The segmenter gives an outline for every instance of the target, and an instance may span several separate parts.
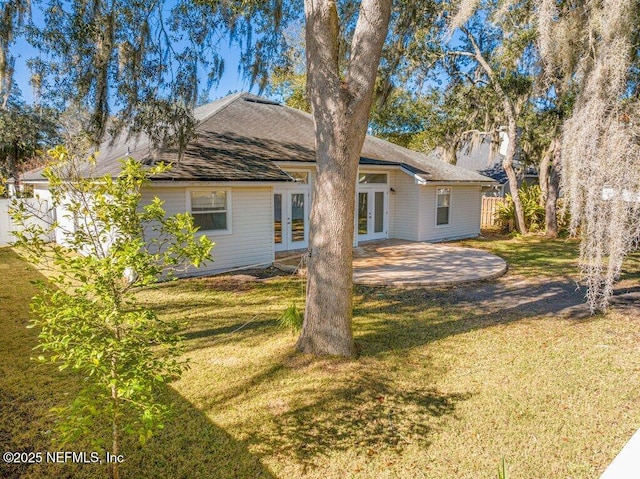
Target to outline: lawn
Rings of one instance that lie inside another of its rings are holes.
[[[129,478],[474,478],[495,478],[498,464],[504,457],[511,478],[597,478],[640,424],[640,331],[636,308],[616,308],[606,315],[588,317],[575,286],[577,243],[558,240],[551,243],[534,237],[523,239],[487,238],[462,243],[501,254],[510,264],[510,272],[499,281],[458,288],[410,291],[357,286],[355,294],[354,331],[360,355],[357,360],[314,359],[294,352],[295,335],[277,328],[277,317],[293,302],[303,306],[303,283],[293,276],[252,277],[244,274],[176,281],[140,293],[140,298],[165,316],[184,322],[185,345],[192,367],[166,390],[166,398],[175,403],[176,415],[142,452],[134,443],[127,446],[123,475]],[[18,260],[10,249],[0,249],[0,319],[3,335],[0,352],[0,441],[6,450],[52,450],[50,430],[54,422],[46,409],[65,400],[77,385],[78,379],[29,362],[36,332],[24,328],[28,313],[27,298],[33,291],[28,281],[39,274]],[[34,466],[15,469],[0,463],[0,477],[96,477],[104,466]],[[638,263],[635,258],[624,273],[628,283],[637,278]],[[88,450],[80,444],[65,449]]]

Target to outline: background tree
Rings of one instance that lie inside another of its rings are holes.
[[[578,91],[571,115],[564,123],[562,146],[562,176],[563,190],[569,202],[572,231],[581,235],[581,258],[582,270],[588,286],[588,299],[592,309],[606,309],[624,259],[629,252],[637,248],[640,235],[640,167],[640,97],[636,76],[640,55],[640,3],[636,0],[619,0],[574,5],[561,2],[543,2],[540,9],[541,37],[543,56],[551,73],[575,76]],[[557,40],[571,38],[570,49],[556,44]]]
[[[498,1],[481,2],[479,12],[469,19],[459,23],[454,17],[450,31],[457,29],[463,33],[458,45],[454,44],[446,50],[446,54],[458,57],[463,61],[471,59],[474,63],[473,69],[475,75],[481,73],[486,83],[495,93],[508,141],[508,145],[502,165],[507,176],[510,190],[515,193],[518,189],[518,181],[513,163],[519,147],[518,123],[532,92],[532,70],[535,64],[535,57],[533,48],[535,38],[530,15],[526,8],[512,9],[503,9]],[[513,197],[517,230],[523,234],[527,233],[522,205],[518,195],[514,193]]]
[[[4,108],[0,108],[0,177],[12,178],[17,189],[19,182],[19,175],[22,171],[39,166],[39,161],[42,157],[42,152],[60,140],[56,123],[57,113],[51,109],[35,108],[25,104],[18,95],[18,88],[14,86]]]
[[[581,2],[558,0],[536,0],[533,2],[540,55],[548,78],[555,83],[557,97],[574,99],[562,126],[561,150],[562,186],[569,204],[572,232],[580,235],[582,272],[588,287],[587,297],[592,310],[606,309],[624,259],[629,252],[637,248],[640,229],[640,203],[637,199],[640,182],[640,144],[637,126],[640,121],[638,74],[640,62],[640,0],[606,0],[602,2]],[[464,23],[479,5],[478,0],[464,0],[460,3],[455,25]],[[503,10],[520,9],[521,3],[511,0],[503,4]]]
[[[0,3],[0,108],[6,108],[14,86],[13,78],[15,63],[15,59],[12,54],[11,51],[17,37],[23,33],[23,29],[30,18],[31,10],[30,0],[11,0],[9,1],[4,1]]]
[[[84,167],[69,156],[63,147],[50,151],[54,162],[43,171],[49,181],[53,204],[73,226],[66,230],[59,221],[44,223],[31,220],[41,212],[29,210],[26,203],[17,202],[12,213],[14,221],[23,228],[16,233],[18,251],[30,261],[52,271],[51,281],[39,283],[40,292],[32,301],[33,319],[31,325],[39,328],[40,360],[57,364],[61,370],[69,368],[81,375],[83,387],[69,405],[58,409],[63,444],[85,435],[100,448],[107,446],[101,440],[106,432],[98,427],[106,419],[110,429],[110,452],[115,455],[121,454],[121,439],[124,434],[133,434],[143,444],[162,423],[168,407],[158,400],[158,393],[165,383],[178,377],[186,364],[176,358],[181,351],[177,325],[160,320],[154,312],[137,305],[134,289],[154,284],[162,277],[189,264],[196,266],[209,259],[212,244],[205,236],[195,239],[195,227],[189,213],[166,217],[158,198],[148,205],[140,207],[141,188],[150,175],[166,170],[163,165],[144,171],[141,164],[132,159],[124,160],[120,176],[87,179],[76,172]],[[118,462],[110,464],[111,478],[118,479]],[[63,237],[60,245],[47,241],[54,232]]]
[[[48,55],[29,61],[38,95],[49,101],[55,101],[61,110],[71,103],[80,105],[91,114],[86,128],[92,141],[98,145],[108,133],[114,135],[124,130],[134,135],[144,131],[156,144],[175,143],[182,147],[188,141],[195,125],[191,112],[198,101],[203,86],[210,87],[218,81],[224,70],[224,60],[219,53],[221,42],[237,42],[244,48],[241,62],[251,79],[263,88],[267,79],[265,63],[275,60],[277,47],[282,40],[280,36],[284,10],[280,1],[266,2],[237,0],[226,2],[192,1],[188,0],[147,2],[140,0],[57,0],[49,2],[33,0],[46,20],[43,24],[30,24],[28,38],[33,45]],[[117,121],[113,122],[111,114],[117,111]]]

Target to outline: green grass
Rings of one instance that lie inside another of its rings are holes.
[[[510,239],[504,236],[487,236],[482,238],[462,241],[458,244],[484,249],[504,258],[509,264],[510,272],[528,276],[557,276],[577,275],[578,267],[578,260],[579,242],[574,239],[561,239],[550,241],[542,236],[531,235],[531,236]]]
[[[355,290],[354,332],[360,354],[358,360],[315,359],[294,352],[291,332],[278,328],[277,319],[292,301],[303,304],[301,279],[281,276],[252,281],[243,275],[177,281],[140,293],[140,299],[165,317],[184,321],[185,345],[192,367],[166,391],[167,398],[177,405],[172,423],[143,450],[129,443],[122,474],[130,478],[433,478],[494,478],[504,456],[510,478],[597,478],[640,424],[638,375],[640,371],[640,330],[636,314],[614,312],[593,318],[553,314],[553,295],[549,314],[541,315],[536,308],[545,301],[522,285],[519,308],[502,302],[464,300],[469,289],[407,290],[361,287]],[[4,333],[0,355],[0,390],[3,394],[0,439],[5,449],[50,450],[52,420],[45,412],[77,387],[77,379],[28,362],[36,333],[25,329],[28,297],[33,291],[27,281],[39,274],[19,261],[9,249],[0,249],[0,320]],[[511,240],[497,239],[464,242],[499,254],[510,262],[510,277],[550,278],[539,287],[541,297],[560,278],[575,277],[576,242],[560,240],[549,243],[537,238]],[[32,466],[19,471],[26,477],[94,477],[107,471],[103,466],[56,467]],[[18,477],[17,472],[0,464],[0,477]],[[475,288],[507,288],[509,275],[503,283],[489,283]],[[633,261],[628,274],[638,273]],[[82,444],[67,449],[84,450]]]

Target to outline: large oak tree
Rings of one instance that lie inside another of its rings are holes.
[[[252,81],[264,87],[270,68],[282,60],[283,42],[282,28],[290,21],[301,18],[303,6],[294,1],[231,1],[179,0],[175,2],[145,2],[141,0],[55,0],[44,4],[45,24],[31,27],[31,40],[34,45],[49,52],[49,56],[32,62],[35,84],[44,91],[54,89],[59,100],[83,104],[91,112],[90,133],[96,143],[103,139],[109,128],[115,133],[128,125],[130,131],[147,133],[159,144],[177,138],[181,146],[188,140],[194,124],[188,110],[197,102],[200,73],[207,68],[211,82],[215,82],[222,72],[223,62],[218,48],[223,38],[237,41],[243,49],[242,64]],[[354,348],[351,326],[352,310],[352,254],[356,177],[360,152],[365,137],[376,76],[380,69],[388,84],[417,25],[430,20],[431,3],[401,4],[392,13],[392,0],[339,1],[309,0],[304,3],[308,84],[316,129],[317,173],[311,215],[309,277],[305,320],[298,346],[304,352],[353,356]],[[118,121],[109,122],[113,104],[119,106]],[[386,39],[390,45],[384,63],[380,61]],[[388,34],[390,21],[396,27]]]
[[[305,0],[306,26],[307,84],[315,124],[317,172],[311,216],[307,298],[303,329],[297,345],[302,352],[350,356],[354,354],[351,320],[352,314],[352,246],[354,233],[355,195],[359,159],[366,132],[376,76],[391,13],[391,0],[365,0],[361,2],[346,69],[342,71],[339,59],[339,36],[340,22],[336,2],[331,0]]]

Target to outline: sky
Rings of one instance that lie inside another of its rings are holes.
[[[217,86],[213,86],[209,93],[209,99],[213,101],[230,93],[241,91],[249,91],[249,82],[243,79],[238,70],[240,51],[237,46],[228,46],[221,42],[221,53],[225,61],[225,69],[221,80]],[[21,91],[22,97],[28,104],[32,104],[34,100],[33,90],[29,82],[31,73],[27,65],[27,61],[40,55],[38,51],[22,38],[18,38],[11,48],[11,53],[15,58],[15,68],[14,79]],[[42,25],[44,19],[41,9],[34,5],[31,11],[31,19],[35,25]],[[206,72],[202,71],[201,75],[200,90],[206,85]],[[174,0],[168,0],[163,10],[170,11]],[[255,86],[250,92],[257,93]]]
[[[240,73],[238,72],[239,52],[237,48],[227,47],[221,52],[225,60],[225,70],[221,80],[218,86],[214,86],[209,93],[209,99],[213,101],[230,93],[249,90],[249,84],[247,80],[243,80]],[[33,103],[33,90],[29,83],[30,76],[31,74],[27,66],[27,61],[31,58],[37,58],[38,52],[24,40],[20,39],[13,45],[12,52],[16,59],[14,79],[21,91],[23,99],[29,104]],[[206,84],[206,75],[203,74],[202,85]],[[256,93],[255,86],[252,92]]]

